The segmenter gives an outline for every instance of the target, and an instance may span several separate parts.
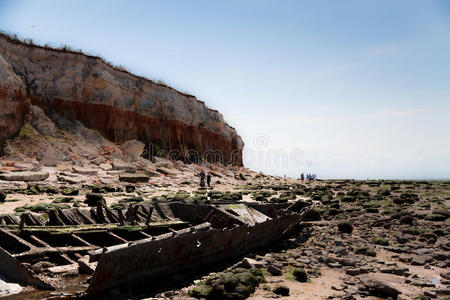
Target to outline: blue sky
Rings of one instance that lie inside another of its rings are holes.
[[[253,169],[279,175],[298,176],[300,171],[315,173],[324,178],[450,178],[450,2],[429,0],[379,1],[286,1],[175,1],[92,1],[0,0],[0,29],[55,46],[66,44],[89,53],[98,55],[137,74],[165,82],[178,89],[195,95],[209,106],[222,112],[229,124],[236,128],[245,141],[245,163]]]

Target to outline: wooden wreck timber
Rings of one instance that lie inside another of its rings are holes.
[[[35,218],[23,217],[20,225],[4,225],[0,227],[0,273],[21,284],[32,285],[41,289],[61,289],[52,277],[65,272],[73,271],[93,274],[86,294],[94,294],[131,283],[141,278],[152,279],[200,268],[244,254],[251,250],[265,245],[283,237],[301,221],[302,214],[297,213],[306,203],[295,206],[282,204],[239,203],[205,204],[189,204],[182,202],[165,203],[139,204],[114,211],[106,207],[97,207],[97,210],[83,211],[79,209],[58,210],[53,212],[53,218],[58,219],[61,224],[54,226],[50,218],[45,226],[27,223],[42,223]],[[43,261],[48,262],[48,267],[37,276],[32,270],[33,265]],[[101,209],[104,218],[99,217]],[[73,216],[85,216],[77,219]]]

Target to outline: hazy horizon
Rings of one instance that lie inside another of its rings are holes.
[[[450,151],[450,4],[445,1],[286,1],[231,1],[226,3],[170,1],[135,1],[131,4],[118,1],[76,2],[50,1],[0,1],[0,29],[24,38],[32,38],[38,44],[49,44],[56,47],[65,44],[89,54],[99,55],[116,65],[121,65],[134,74],[162,81],[179,90],[194,95],[209,107],[222,113],[226,121],[237,130],[245,142],[244,161],[247,167],[271,174],[298,177],[300,173],[316,173],[319,178],[394,179],[449,179]]]

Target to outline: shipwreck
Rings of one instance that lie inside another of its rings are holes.
[[[113,210],[102,203],[92,208],[76,208],[53,210],[48,213],[48,219],[37,213],[24,213],[20,216],[6,215],[0,217],[0,272],[12,281],[25,285],[30,285],[39,289],[58,290],[63,289],[57,275],[71,272],[90,275],[88,287],[72,297],[80,297],[99,294],[114,288],[127,285],[137,280],[157,278],[197,269],[242,255],[253,249],[261,247],[286,236],[301,220],[310,207],[308,203],[299,201],[294,203],[268,203],[250,202],[202,204],[190,204],[183,202],[153,203],[134,204],[122,209]]]

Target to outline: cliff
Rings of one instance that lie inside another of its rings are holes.
[[[29,103],[40,106],[50,118],[57,115],[70,119],[80,121],[89,128],[97,130],[109,140],[119,143],[132,139],[137,139],[147,145],[154,144],[156,149],[163,149],[175,158],[188,159],[202,158],[212,162],[219,161],[242,165],[242,153],[243,143],[236,130],[227,124],[220,113],[207,107],[193,96],[182,93],[172,88],[132,74],[128,72],[114,67],[97,57],[63,49],[53,49],[24,43],[2,34],[0,38],[0,102],[2,109],[0,113],[0,142],[16,133],[20,128],[29,109]]]

